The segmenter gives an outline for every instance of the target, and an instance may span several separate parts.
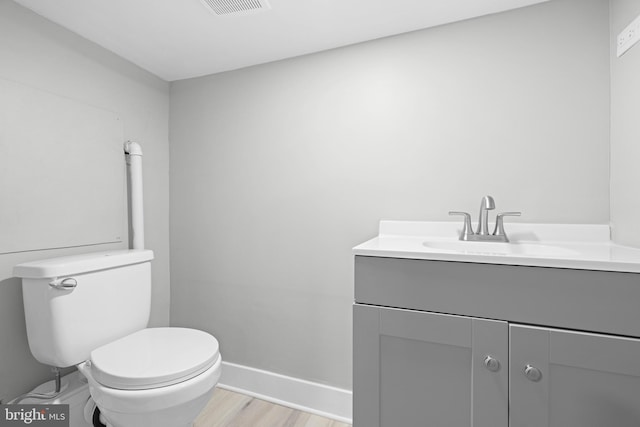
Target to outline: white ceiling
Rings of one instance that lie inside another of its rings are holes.
[[[548,0],[270,0],[271,9],[248,15],[215,15],[199,0],[14,0],[18,3],[123,57],[167,81],[182,79],[225,71],[329,49],[543,2]]]

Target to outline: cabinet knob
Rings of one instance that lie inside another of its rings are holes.
[[[499,360],[490,355],[486,355],[485,359],[484,360],[484,364],[485,366],[489,371],[496,372],[500,369],[500,364]]]
[[[527,364],[524,369],[524,375],[530,380],[534,382],[537,382],[541,380],[542,376],[542,372],[537,368],[529,364]]]

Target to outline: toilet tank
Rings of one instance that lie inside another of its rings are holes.
[[[59,367],[67,367],[88,360],[93,349],[146,327],[149,321],[151,293],[151,270],[150,261],[154,258],[151,250],[121,250],[117,251],[100,252],[42,260],[20,264],[14,267],[14,276],[22,278],[23,299],[29,347],[34,357],[41,363]]]

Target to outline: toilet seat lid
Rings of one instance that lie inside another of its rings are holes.
[[[219,343],[213,336],[203,331],[185,328],[165,327],[167,328],[149,328],[141,330],[91,351],[91,373],[95,380],[108,387],[129,390],[158,388],[182,382],[194,377],[205,371],[215,363],[219,356]]]

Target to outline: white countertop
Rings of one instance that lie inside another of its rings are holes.
[[[354,255],[397,258],[531,266],[640,273],[640,248],[629,247],[616,244],[610,241],[610,230],[608,225],[574,224],[536,224],[512,223],[504,224],[510,243],[482,242],[460,242],[458,238],[463,222],[381,221],[378,236],[353,248]]]

